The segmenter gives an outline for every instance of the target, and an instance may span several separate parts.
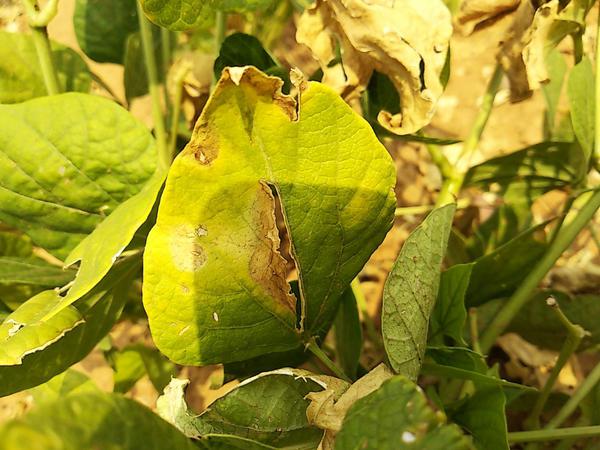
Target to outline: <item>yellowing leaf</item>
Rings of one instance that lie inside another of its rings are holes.
[[[333,319],[342,293],[383,239],[393,220],[395,171],[390,157],[365,121],[354,113],[333,91],[318,83],[307,83],[301,94],[297,117],[295,99],[281,94],[281,80],[265,75],[253,67],[225,70],[195,129],[192,140],[172,165],[161,201],[156,225],[150,233],[144,257],[144,302],[155,342],[160,350],[175,362],[187,364],[227,363],[244,360],[264,354],[297,348],[303,341],[327,328]],[[275,196],[279,198],[299,275],[300,299],[294,298],[287,280],[286,263],[279,251],[279,233],[275,221]]]
[[[309,46],[318,60],[324,73],[324,82],[331,85],[347,99],[356,98],[366,87],[373,70],[386,74],[392,81],[400,96],[400,113],[394,114],[382,110],[377,119],[388,130],[401,135],[413,133],[428,124],[432,117],[436,103],[443,90],[440,77],[445,61],[452,29],[450,13],[442,0],[376,0],[368,2],[360,0],[318,0],[314,6],[303,14],[298,25],[297,40]],[[343,69],[339,64],[329,68],[330,63],[336,58],[338,44],[342,53]]]

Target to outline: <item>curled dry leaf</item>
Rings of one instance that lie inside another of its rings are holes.
[[[505,16],[510,22],[509,26],[494,27],[493,33],[499,44],[498,60],[506,73],[510,83],[512,101],[519,101],[529,97],[532,91],[550,80],[545,61],[548,54],[567,35],[580,32],[584,27],[586,15],[593,3],[589,0],[572,0],[566,4],[560,0],[550,0],[537,8],[530,0],[463,0],[457,21],[464,33],[469,34],[479,26],[483,30],[485,24],[496,23],[498,18]]]
[[[520,5],[520,0],[463,0],[456,18],[456,21],[462,33],[468,35],[472,33],[478,25],[482,24],[487,21],[493,20],[503,15],[513,11]]]
[[[306,398],[312,401],[306,412],[309,422],[326,431],[321,444],[323,450],[330,449],[336,433],[341,429],[344,418],[347,412],[356,401],[368,395],[378,389],[382,383],[393,376],[392,372],[383,364],[379,364],[376,368],[353,384],[349,388],[341,384],[335,385],[329,384],[327,388],[321,391],[308,394]]]
[[[349,101],[357,98],[365,89],[374,70],[388,75],[399,93],[401,101],[400,113],[394,114],[384,110],[379,113],[378,120],[388,130],[401,135],[413,133],[429,123],[434,112],[435,106],[443,90],[439,77],[444,65],[452,32],[451,17],[450,13],[442,0],[370,0],[318,0],[313,7],[305,11],[298,24],[297,40],[309,46],[318,60],[324,73],[323,81],[333,87]],[[338,54],[338,44],[344,64],[329,66]]]

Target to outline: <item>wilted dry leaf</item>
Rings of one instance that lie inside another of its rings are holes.
[[[317,0],[316,4],[302,15],[298,25],[297,40],[311,48],[324,73],[323,81],[334,88],[348,101],[356,99],[366,88],[373,70],[386,74],[392,81],[400,96],[401,102],[401,113],[395,114],[385,111],[380,112],[378,120],[387,129],[397,134],[410,134],[430,123],[437,102],[443,90],[439,77],[444,65],[452,29],[450,13],[442,0],[321,0]],[[338,54],[338,45],[343,59],[342,63],[329,67]]]
[[[549,52],[559,44],[562,39],[568,35],[582,31],[584,26],[585,17],[592,4],[591,0],[573,0],[565,6],[560,0],[552,0],[542,5],[536,11],[529,1],[523,0],[514,15],[514,21],[507,38],[502,45],[498,58],[507,74],[511,84],[511,101],[518,101],[528,97],[532,90],[538,89],[542,84],[549,81],[545,60]]]
[[[461,3],[459,13],[457,14],[456,21],[460,28],[463,34],[471,34],[478,25],[484,22],[515,10],[520,5],[520,0],[463,0]]]
[[[341,389],[327,389],[320,392],[311,393],[306,397],[312,401],[307,410],[307,415],[309,422],[326,431],[325,435],[321,444],[321,449],[326,450],[331,447],[335,433],[341,429],[342,423],[347,411],[359,399],[371,393],[380,387],[383,382],[392,377],[392,373],[384,364],[380,364],[368,374],[360,379],[344,391]]]

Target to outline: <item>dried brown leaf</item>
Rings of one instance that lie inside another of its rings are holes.
[[[348,101],[357,98],[366,88],[373,70],[386,74],[392,81],[400,96],[401,102],[401,113],[393,114],[387,111],[381,111],[377,120],[387,129],[397,134],[410,134],[430,123],[437,101],[444,90],[439,78],[444,65],[452,29],[450,13],[442,0],[344,0],[317,0],[316,4],[302,15],[298,25],[297,40],[311,48],[324,73],[323,81],[334,88]],[[344,63],[330,66],[338,54],[338,46]]]
[[[502,15],[512,12],[519,6],[521,0],[463,0],[460,6],[459,14],[457,14],[456,21],[460,28],[463,34],[468,35],[472,33],[477,26],[487,21],[495,19]]]

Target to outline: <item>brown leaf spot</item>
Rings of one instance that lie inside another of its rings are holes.
[[[170,241],[170,249],[174,264],[177,269],[184,272],[193,272],[197,271],[206,263],[207,259],[206,253],[198,241],[198,237],[194,228],[186,226],[181,226],[177,228]]]
[[[287,308],[295,312],[296,298],[290,293],[290,286],[286,279],[287,270],[286,263],[279,250],[280,244],[279,233],[276,225],[275,210],[275,200],[268,184],[260,180],[260,188],[257,193],[257,197],[253,207],[258,234],[260,238],[251,256],[249,264],[249,271],[252,279],[265,289],[268,294]]]

